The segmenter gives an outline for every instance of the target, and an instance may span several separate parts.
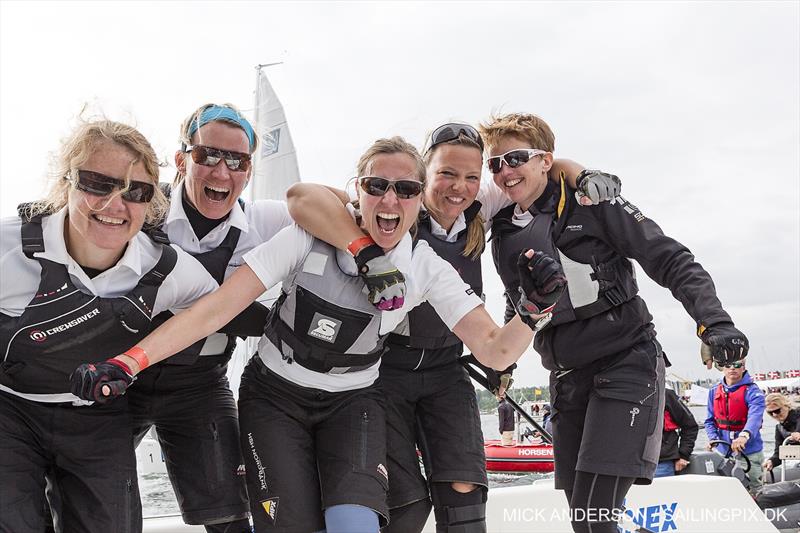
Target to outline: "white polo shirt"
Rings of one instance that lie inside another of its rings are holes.
[[[285,202],[272,200],[244,201],[244,211],[237,200],[228,217],[201,239],[197,238],[184,209],[182,200],[185,187],[183,181],[171,191],[171,203],[163,227],[171,242],[176,244],[191,255],[195,255],[213,250],[220,246],[231,227],[237,227],[241,232],[237,245],[225,271],[226,280],[242,263],[242,256],[255,247],[269,240],[280,230],[293,223]],[[222,353],[227,344],[227,335],[215,333],[208,337],[201,352],[202,355]]]
[[[122,257],[114,266],[91,279],[67,252],[63,236],[68,209],[64,208],[54,214],[43,218],[42,225],[45,251],[33,255],[66,266],[71,279],[78,289],[86,293],[108,298],[118,297],[126,294],[135,287],[143,276],[156,265],[161,253],[160,247],[142,232],[137,233],[128,244]],[[20,230],[22,221],[19,217],[7,217],[0,220],[0,313],[13,317],[20,316],[34,296],[40,284],[41,268],[39,262],[28,258],[22,251]],[[153,316],[167,310],[176,313],[189,307],[195,300],[217,288],[217,283],[199,262],[178,247],[173,245],[178,254],[176,265],[160,286],[153,307]],[[0,390],[25,397],[1,385]],[[70,394],[64,401],[79,400]],[[107,354],[111,357],[118,354]]]
[[[492,218],[502,209],[512,203],[499,187],[498,187],[491,178],[481,180],[480,188],[475,200],[481,202],[481,208],[479,212],[484,221],[484,229],[487,233],[491,229]],[[435,236],[447,242],[455,242],[459,233],[467,228],[465,217],[463,212],[460,213],[449,232],[442,227],[433,217],[430,218],[431,224],[431,233]]]
[[[461,278],[453,267],[437,255],[423,240],[412,249],[411,235],[406,235],[396,247],[387,254],[388,259],[404,274],[406,286],[405,304],[400,310],[381,312],[380,334],[386,334],[394,330],[411,309],[426,301],[431,304],[448,327],[452,329],[468,312],[482,304],[481,300]],[[245,254],[244,260],[268,289],[286,278],[295,270],[301,268],[312,247],[313,237],[295,224],[278,233],[272,240]],[[259,346],[259,354],[266,366],[276,373],[304,387],[315,388],[333,392],[358,389],[371,385],[378,376],[379,362],[365,370],[342,374],[323,374],[309,370],[297,364],[287,364],[279,351],[266,337],[262,337]],[[344,273],[357,275],[356,263],[348,253],[337,250],[337,262]]]

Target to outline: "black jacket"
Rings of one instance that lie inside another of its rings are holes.
[[[610,262],[621,257],[634,259],[654,282],[669,289],[699,326],[732,321],[717,297],[712,279],[685,246],[664,234],[657,224],[642,214],[638,208],[619,196],[615,203],[605,202],[595,206],[582,206],[573,201],[575,190],[567,187],[566,192],[567,208],[560,217],[566,217],[561,234],[555,239],[559,250],[572,260],[585,264]],[[545,328],[534,337],[534,347],[542,357],[543,366],[551,370],[562,368],[581,368],[598,359],[621,352],[655,336],[651,315],[642,299],[635,297],[601,314],[585,319]],[[560,187],[551,182],[533,206],[537,216],[548,216],[556,219],[558,202],[561,196]]]
[[[499,427],[499,431],[501,434],[505,431],[513,431],[515,426],[514,417],[514,409],[509,403],[504,400],[498,404]]]
[[[699,426],[690,411],[680,400],[675,392],[670,389],[665,389],[665,410],[669,412],[674,422],[680,427],[676,430],[663,432],[659,462],[673,460],[681,458],[689,460],[692,453],[699,430]]]
[[[786,419],[781,423],[777,424],[775,428],[775,446],[773,454],[770,460],[773,466],[779,466],[782,462],[780,458],[778,457],[779,447],[788,436],[794,432],[800,432],[800,408],[790,409]]]

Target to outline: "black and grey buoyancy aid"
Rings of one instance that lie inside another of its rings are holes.
[[[220,285],[224,282],[224,277],[229,263],[236,249],[241,233],[239,228],[231,226],[226,236],[219,246],[211,250],[196,254],[191,254],[209,273]],[[207,339],[201,339],[182,351],[167,359],[161,364],[176,365],[186,365],[193,364],[199,356]],[[163,220],[159,225],[147,227],[144,231],[158,242],[169,243],[169,237],[163,229]],[[228,335],[227,345],[221,355],[231,356],[236,345],[236,337]],[[162,324],[174,315],[170,312],[166,311],[153,318],[154,328]],[[161,184],[162,190],[169,199],[170,196],[169,187]],[[244,210],[244,202],[239,198],[240,207]]]
[[[528,249],[545,252],[559,259],[568,281],[568,291],[561,298],[555,308],[549,325],[556,325],[584,319],[600,314],[635,297],[638,292],[633,266],[630,260],[620,255],[603,262],[596,259],[591,253],[581,254],[578,246],[569,249],[570,257],[561,250],[564,243],[564,232],[566,225],[574,223],[573,213],[576,201],[562,179],[560,193],[556,193],[556,184],[549,182],[543,196],[545,200],[541,205],[532,205],[529,210],[534,215],[533,221],[524,227],[515,226],[512,221],[515,206],[511,205],[500,211],[493,219],[492,232],[492,252],[495,265],[506,289],[506,294],[515,305],[519,302],[517,260],[520,253]],[[592,218],[581,219],[583,236],[592,236]]]
[[[34,296],[21,315],[15,318],[0,314],[0,349],[3,353],[0,368],[0,384],[20,393],[42,395],[42,401],[66,401],[70,374],[79,364],[101,361],[123,352],[133,346],[150,332],[152,309],[161,283],[173,269],[177,260],[177,252],[168,245],[161,245],[161,255],[155,266],[143,276],[132,290],[120,297],[107,298],[85,293],[78,289],[71,279],[66,266],[34,255],[45,250],[42,229],[42,215],[28,219],[24,218],[21,228],[23,253],[30,259],[38,261],[41,266],[40,284]]]
[[[284,282],[281,296],[272,308],[265,329],[265,335],[282,354],[284,358],[315,372],[339,374],[363,370],[378,362],[384,351],[383,341],[385,336],[380,335],[381,313],[368,300],[362,278],[344,273],[338,265],[335,248],[315,238],[311,249],[304,261]]]
[[[413,348],[426,349],[436,349],[459,344],[461,340],[448,328],[433,308],[428,302],[424,302],[409,312],[407,316],[407,332],[390,334],[388,342]],[[422,211],[419,218],[416,239],[426,241],[435,252],[454,267],[463,279],[477,295],[482,295],[482,275],[480,258],[465,257],[463,253],[468,238],[468,229],[461,231],[454,242],[449,242],[432,235],[430,213]],[[481,203],[475,200],[464,212],[467,228],[481,210]]]

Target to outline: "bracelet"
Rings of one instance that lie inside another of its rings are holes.
[[[136,361],[140,372],[149,366],[149,360],[145,350],[138,346],[133,347],[122,354],[131,358]]]
[[[376,243],[370,236],[365,236],[360,238],[351,241],[347,246],[347,251],[354,257],[363,249]]]

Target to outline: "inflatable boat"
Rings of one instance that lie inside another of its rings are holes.
[[[533,472],[546,473],[554,471],[554,464],[553,447],[548,444],[529,444],[523,443],[510,446],[502,446],[499,440],[486,440],[484,447],[486,458],[487,472]]]

